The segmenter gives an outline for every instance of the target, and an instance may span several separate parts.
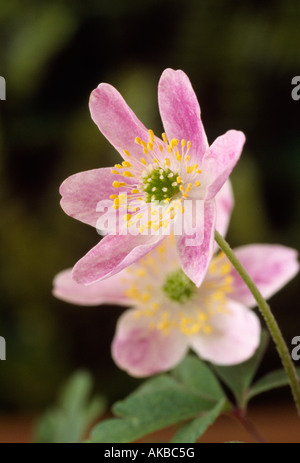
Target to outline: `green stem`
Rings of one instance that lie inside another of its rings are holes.
[[[252,279],[237,258],[229,245],[220,234],[216,230],[215,236],[216,241],[220,247],[248,287],[254,297],[261,312],[265,320],[266,324],[273,339],[284,367],[289,380],[290,385],[298,413],[300,417],[300,387],[296,371],[280,329],[271,311],[269,306],[256,286]]]
[[[240,422],[240,423],[252,437],[256,443],[266,443],[265,439],[263,438],[254,425],[249,419],[245,411],[241,409],[237,408],[232,413],[232,415],[236,420]]]

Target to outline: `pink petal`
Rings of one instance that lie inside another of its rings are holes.
[[[161,236],[139,235],[135,236],[129,235],[107,235],[76,264],[73,270],[73,277],[78,283],[87,285],[112,276],[119,272],[133,263],[152,250],[165,236]]]
[[[190,81],[184,72],[180,70],[166,69],[163,73],[159,82],[158,93],[159,108],[165,131],[169,141],[174,138],[179,140],[184,139],[191,142],[191,149],[190,151],[191,159],[200,163],[204,154],[208,147],[206,135],[202,123],[200,113],[200,107]]]
[[[187,338],[177,331],[173,330],[168,334],[164,334],[161,330],[151,329],[149,325],[151,321],[147,316],[136,317],[136,310],[125,311],[119,320],[115,336],[112,345],[112,355],[115,362],[120,368],[128,372],[131,376],[140,377],[144,377],[156,374],[170,369],[177,365],[183,358],[187,352],[188,348],[187,343]]]
[[[199,229],[195,235],[189,237],[189,231],[185,228],[185,234],[177,237],[177,247],[182,268],[186,275],[199,287],[201,284],[205,276],[214,251],[214,238],[216,215],[216,209],[215,200],[204,203],[204,220],[203,229]],[[194,241],[194,246],[189,244]]]
[[[109,84],[101,83],[92,93],[90,99],[90,110],[92,118],[102,133],[114,147],[118,150],[122,157],[124,157],[123,149],[128,150],[132,156],[139,159],[143,154],[141,147],[135,143],[135,138],[138,137],[147,142],[149,135],[147,130],[143,124],[138,119],[117,90]]]
[[[96,211],[99,201],[107,200],[111,194],[116,194],[117,189],[113,187],[112,184],[116,179],[116,175],[111,173],[111,168],[103,168],[83,172],[73,175],[66,179],[62,184],[60,188],[60,194],[62,195],[61,206],[65,213],[74,218],[95,227],[100,216],[100,213]],[[111,213],[115,214],[115,210],[112,209]]]
[[[245,140],[245,136],[242,132],[234,130],[230,130],[223,135],[217,138],[211,146],[206,154],[205,154],[201,168],[206,178],[207,188],[207,195],[205,199],[209,200],[213,198],[221,188],[228,178],[237,162],[241,154]]]
[[[217,194],[215,198],[216,200],[216,208],[217,212],[216,221],[216,228],[220,234],[224,237],[226,235],[230,220],[232,211],[234,206],[234,198],[231,183],[229,179]]]
[[[250,245],[238,248],[234,250],[235,254],[252,278],[264,297],[268,299],[275,293],[288,283],[299,271],[298,254],[296,250],[286,247],[278,245],[261,245]],[[256,303],[252,295],[245,284],[233,268],[232,273],[234,280],[234,291],[231,295],[231,297],[249,307],[254,307]]]
[[[229,301],[226,308],[230,313],[218,313],[212,320],[212,334],[199,334],[191,339],[191,348],[203,359],[219,365],[234,365],[245,361],[253,355],[259,345],[261,328],[259,320],[255,313],[238,303]]]
[[[124,271],[106,280],[87,286],[76,283],[72,277],[72,269],[61,271],[55,278],[53,284],[53,295],[59,299],[73,304],[87,306],[91,306],[103,304],[112,304],[128,306],[131,302],[125,294],[126,289],[127,287],[125,281],[129,276],[126,271]]]

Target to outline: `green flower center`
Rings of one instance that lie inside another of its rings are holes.
[[[167,274],[167,277],[165,283],[162,288],[167,297],[172,300],[178,302],[182,303],[188,301],[194,294],[196,290],[196,286],[184,273],[181,269],[177,270],[177,271]]]
[[[151,173],[145,172],[143,177],[143,181],[144,185],[143,190],[146,194],[145,201],[148,202],[156,201],[160,202],[172,198],[180,192],[180,187],[177,181],[178,174],[176,174],[168,168],[154,167]]]

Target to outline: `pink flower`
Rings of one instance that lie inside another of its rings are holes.
[[[207,273],[199,289],[183,272],[178,261],[172,235],[137,262],[118,274],[89,286],[80,285],[73,280],[71,270],[64,271],[56,277],[54,284],[54,294],[59,298],[76,304],[95,305],[106,303],[119,304],[133,307],[124,312],[118,322],[112,346],[112,355],[117,365],[133,376],[144,377],[171,369],[182,360],[190,347],[202,359],[221,365],[228,365],[240,363],[251,357],[258,346],[260,338],[260,320],[250,308],[255,306],[255,302],[250,292],[222,252],[218,254],[211,260]],[[297,252],[292,249],[277,245],[258,245],[243,246],[234,251],[266,299],[270,297],[298,273]]]
[[[97,207],[100,201],[111,199],[112,203],[110,214],[113,220],[116,212],[124,211],[118,219],[118,233],[110,232],[74,266],[73,277],[78,283],[89,284],[113,276],[155,248],[164,238],[164,229],[173,232],[184,216],[184,225],[181,233],[177,233],[177,247],[181,266],[186,275],[199,287],[202,283],[214,250],[214,233],[216,225],[216,212],[215,197],[228,178],[240,156],[245,139],[243,132],[231,130],[219,137],[209,147],[200,116],[200,108],[190,82],[184,72],[167,69],[162,74],[158,89],[159,108],[165,131],[160,140],[140,122],[119,93],[110,85],[103,83],[91,94],[90,107],[92,117],[102,133],[119,152],[124,160],[113,168],[96,169],[71,176],[61,185],[62,207],[67,214],[93,226],[97,225],[99,218]],[[194,226],[192,222],[201,209],[202,217]],[[185,212],[186,199],[191,207],[190,212]],[[159,213],[152,208],[160,206]]]

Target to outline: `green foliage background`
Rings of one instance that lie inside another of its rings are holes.
[[[69,218],[60,210],[58,188],[66,177],[79,171],[110,165],[118,160],[118,155],[99,133],[89,116],[88,101],[90,92],[103,80],[115,85],[145,124],[160,133],[162,129],[157,106],[157,84],[161,73],[166,67],[181,68],[189,75],[200,101],[204,123],[210,141],[230,128],[242,129],[247,135],[246,148],[232,178],[235,190],[236,206],[229,234],[230,242],[235,245],[257,242],[278,242],[300,249],[300,133],[299,129],[300,103],[291,99],[291,77],[300,74],[300,3],[296,0],[264,0],[259,3],[250,1],[181,0],[73,1],[12,0],[0,3],[0,73],[7,81],[7,101],[0,101],[0,196],[1,200],[0,231],[0,334],[7,340],[7,361],[0,364],[0,409],[30,409],[43,406],[52,399],[58,384],[76,367],[87,367],[97,376],[100,390],[111,399],[123,397],[137,383],[116,369],[110,358],[110,344],[120,309],[112,307],[86,309],[69,306],[51,297],[52,277],[62,269],[73,265],[98,239],[94,230]],[[299,281],[299,277],[272,299],[272,306],[284,331],[287,342],[300,333],[300,321],[298,313]],[[267,357],[265,369],[280,365],[274,352]]]

